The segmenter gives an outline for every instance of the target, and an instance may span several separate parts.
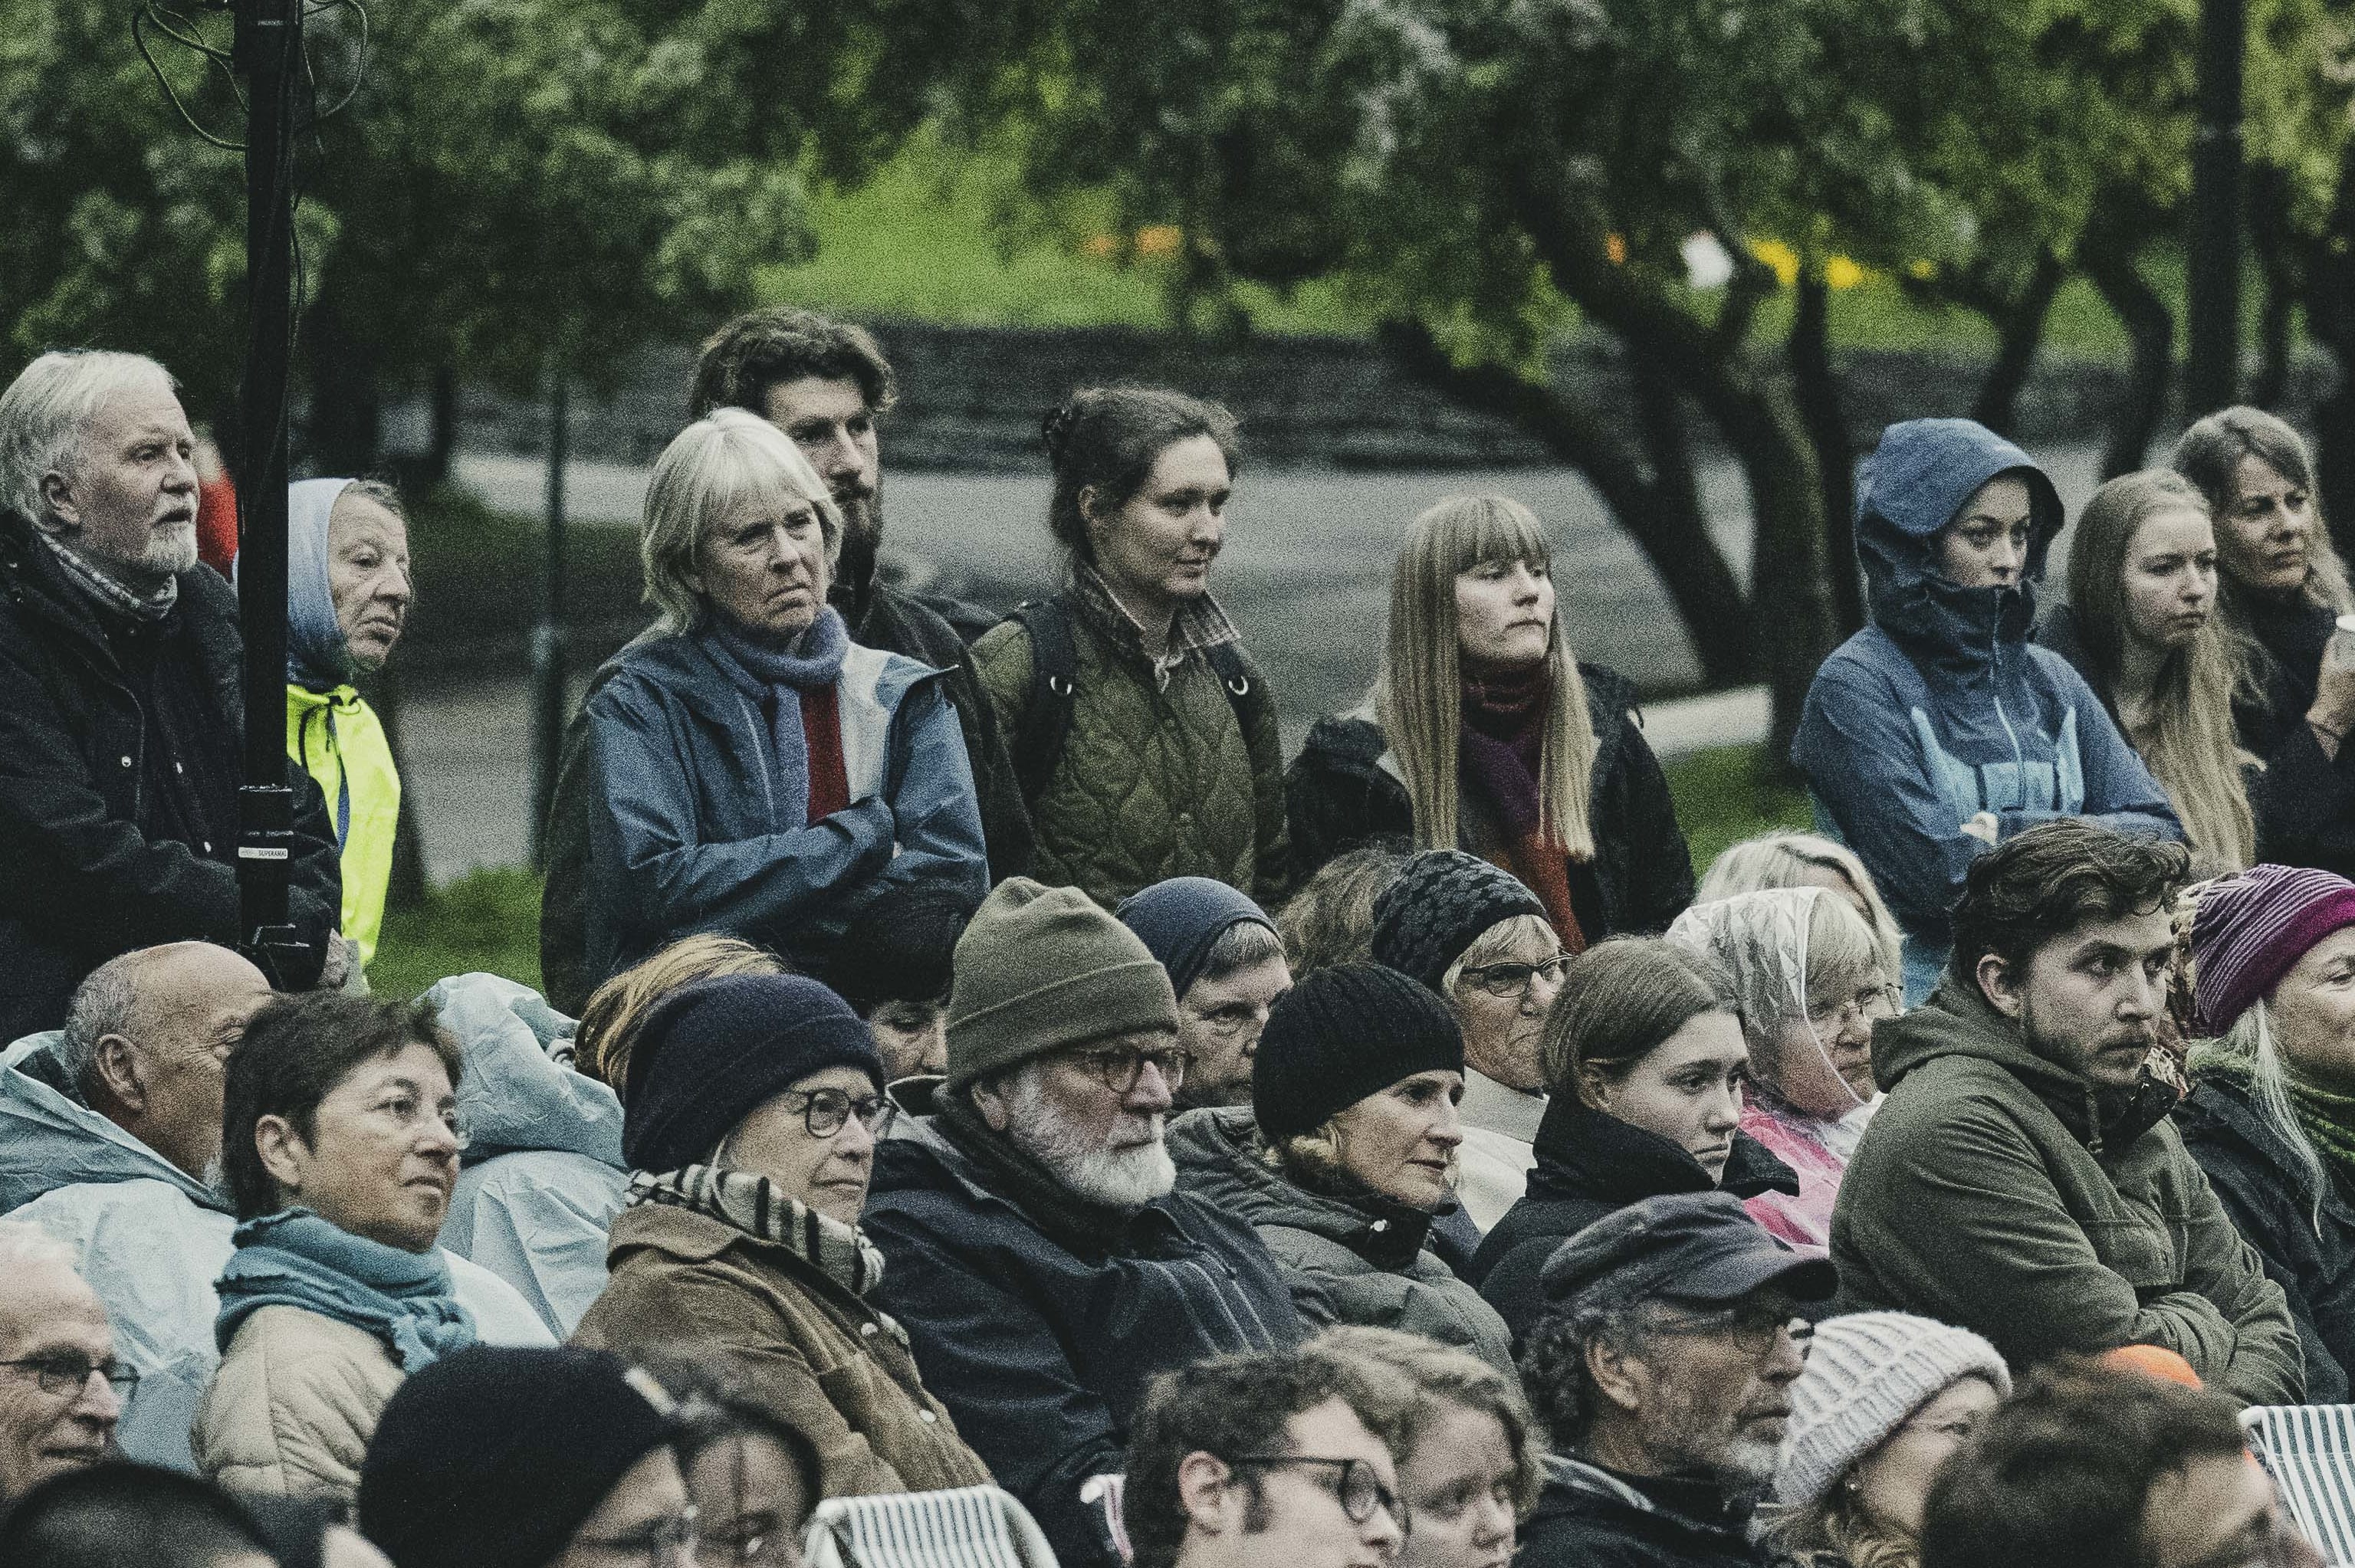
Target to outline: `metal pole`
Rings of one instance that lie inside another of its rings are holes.
[[[532,636],[532,783],[530,835],[531,861],[536,869],[545,869],[546,829],[560,764],[568,697],[564,630],[566,539],[565,471],[568,459],[569,382],[560,362],[552,359],[549,373],[549,430],[545,496],[544,562],[538,618]]]
[[[283,736],[286,650],[288,434],[286,403],[291,343],[291,288],[294,117],[302,57],[303,0],[239,0],[234,61],[250,84],[246,152],[249,336],[240,409],[245,459],[237,471],[240,508],[240,609],[244,653],[242,776],[237,860],[242,928],[252,949],[278,980],[272,956],[296,943],[287,918],[293,807]]]
[[[2240,268],[2242,243],[2243,59],[2246,30],[2244,0],[2202,0],[2199,60],[2199,121],[2193,154],[2193,189],[2188,249],[2189,349],[2184,388],[2185,414],[2195,418],[2238,401],[2240,360]]]

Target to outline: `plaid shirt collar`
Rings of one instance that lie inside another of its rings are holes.
[[[1188,656],[1240,641],[1238,630],[1209,595],[1181,602],[1174,616],[1164,654],[1156,660],[1147,652],[1143,627],[1116,597],[1102,575],[1092,566],[1083,562],[1073,565],[1072,588],[1074,601],[1088,621],[1121,648],[1154,668],[1157,683],[1166,686],[1169,675]]]

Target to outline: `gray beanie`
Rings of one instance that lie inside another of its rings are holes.
[[[1876,1449],[1923,1405],[1966,1376],[1981,1376],[2008,1398],[2012,1385],[2005,1361],[1987,1340],[1968,1330],[1904,1313],[1875,1311],[1830,1318],[1817,1325],[1803,1371],[1789,1389],[1791,1413],[1773,1485],[1772,1501],[1779,1509],[1796,1510],[1816,1502],[1859,1460]]]

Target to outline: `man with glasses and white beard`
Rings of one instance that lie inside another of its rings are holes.
[[[1186,1072],[1170,980],[1141,940],[1080,891],[1013,878],[992,892],[956,946],[947,1032],[949,1069],[932,1117],[881,1145],[864,1225],[889,1262],[878,1299],[908,1330],[924,1381],[997,1478],[1035,1513],[1065,1568],[1109,1568],[1117,1558],[1080,1491],[1092,1477],[1124,1470],[1128,1427],[1151,1378],[1212,1355],[1291,1347],[1303,1331],[1276,1265],[1247,1224],[1174,1190],[1175,1166],[1163,1142],[1164,1121]]]

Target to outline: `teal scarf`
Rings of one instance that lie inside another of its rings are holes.
[[[414,1255],[346,1232],[305,1209],[296,1208],[245,1222],[234,1233],[235,1251],[217,1286],[221,1308],[216,1324],[217,1345],[225,1354],[243,1320],[264,1307],[288,1305],[365,1330],[384,1342],[406,1372],[414,1373],[442,1357],[475,1342],[473,1317],[454,1298],[450,1270],[438,1250]]]

